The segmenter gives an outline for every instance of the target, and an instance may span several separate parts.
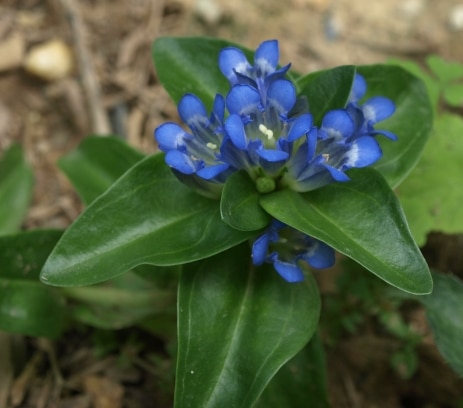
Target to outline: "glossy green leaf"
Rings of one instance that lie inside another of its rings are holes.
[[[259,203],[260,195],[256,189],[256,185],[244,171],[233,173],[229,176],[225,184],[221,198],[221,205],[220,207],[222,220],[232,227],[239,230],[246,231],[255,231],[266,227],[270,221],[270,217],[262,208]]]
[[[19,145],[12,145],[3,155],[0,160],[0,235],[12,233],[18,230],[26,215],[32,195],[33,183],[33,175],[31,167],[27,164],[23,156],[22,150]]]
[[[439,350],[450,365],[460,376],[463,376],[463,345],[462,341],[463,335],[463,282],[455,276],[447,275],[440,273],[433,273],[434,289],[432,294],[419,299],[425,304],[427,316],[431,326],[437,346]]]
[[[179,290],[178,355],[175,398],[175,407],[187,408],[192,407],[251,407],[272,377],[281,366],[303,348],[312,336],[318,324],[320,301],[316,285],[312,277],[308,276],[306,281],[298,284],[288,284],[268,265],[261,268],[250,268],[250,252],[248,246],[244,245],[212,258],[186,266],[181,278]]]
[[[27,280],[38,281],[40,270],[62,234],[62,231],[54,230],[31,230],[12,235],[0,237],[0,278]]]
[[[229,87],[228,81],[219,70],[218,59],[220,51],[226,47],[234,44],[224,40],[205,37],[189,38],[160,37],[153,44],[153,57],[158,78],[173,100],[178,103],[182,96],[188,93],[193,93],[201,99],[208,109],[212,108],[214,98],[217,93],[227,94]],[[239,46],[251,62],[253,59],[253,53]]]
[[[431,130],[433,112],[426,89],[422,81],[399,66],[384,65],[358,66],[357,71],[365,77],[368,87],[366,98],[373,96],[384,96],[389,98],[396,104],[396,110],[392,117],[377,124],[374,128],[389,130],[397,135],[398,140],[393,142],[384,137],[377,137],[383,151],[383,156],[374,167],[383,175],[392,187],[398,186],[407,176],[416,164],[424,148]]]
[[[308,193],[300,194],[286,190],[264,196],[260,200],[264,209],[274,217],[293,227],[319,239],[356,261],[385,281],[398,288],[411,293],[420,294],[430,293],[432,289],[432,280],[426,263],[411,235],[398,200],[384,179],[374,169],[354,169],[349,172],[352,181],[345,183],[335,183]]]
[[[0,330],[16,333],[33,336],[56,337],[60,335],[64,327],[65,307],[64,297],[56,290],[39,283],[29,281],[13,280],[0,278]]]
[[[129,146],[122,140],[116,137],[104,137],[95,136],[84,139],[77,149],[61,158],[58,163],[60,168],[67,176],[73,184],[84,203],[89,204],[111,186],[118,178],[139,161],[144,158],[144,155]]]
[[[282,367],[268,385],[255,407],[258,408],[305,408],[309,407],[314,408],[326,408],[329,406],[328,402],[325,354],[323,348],[320,338],[316,335],[310,341],[304,349],[302,350]]]
[[[397,192],[415,238],[419,245],[424,245],[428,233],[432,231],[439,231],[447,233],[463,233],[463,227],[463,178],[463,120],[459,115],[449,114],[442,114],[435,121],[433,133],[417,166],[405,181],[400,186]]]
[[[93,202],[65,233],[52,252],[41,273],[41,279],[46,283],[62,286],[74,286],[90,284],[104,281],[114,277],[141,264],[170,265],[185,263],[204,258],[223,251],[250,238],[254,234],[238,231],[229,227],[220,219],[219,202],[202,197],[179,182],[165,164],[163,155],[154,155],[143,160],[129,170],[101,196]]]
[[[313,73],[298,79],[297,84],[301,89],[300,94],[307,97],[310,111],[313,116],[314,123],[318,126],[320,125],[324,115],[330,110],[344,108],[348,100],[351,90],[356,70],[355,66],[341,66],[329,70]]]

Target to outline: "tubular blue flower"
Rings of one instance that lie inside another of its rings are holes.
[[[304,277],[301,261],[304,261],[314,268],[319,269],[329,268],[334,265],[335,259],[334,250],[329,246],[318,240],[288,226],[280,221],[273,220],[266,232],[255,240],[252,247],[252,257],[254,265],[262,265],[264,262],[273,264],[276,271],[288,282],[298,282],[303,281]]]
[[[394,141],[397,140],[397,136],[393,133],[389,131],[375,129],[375,124],[388,118],[395,112],[395,105],[390,99],[382,96],[375,96],[370,98],[360,105],[359,101],[365,96],[367,89],[367,85],[363,75],[356,74],[347,107],[347,110],[354,122],[356,130],[354,134],[357,138],[366,135],[373,136],[382,135]]]
[[[191,133],[186,132],[179,125],[169,122],[161,125],[154,132],[160,149],[166,153],[165,162],[177,172],[187,175],[197,175],[203,179],[218,182],[223,182],[231,171],[229,163],[223,161],[220,156],[220,149],[223,138],[223,121],[225,105],[222,95],[216,96],[212,113],[208,118],[206,109],[200,99],[191,94],[186,94],[181,100],[178,106],[179,117],[189,126]]]
[[[263,100],[257,89],[247,85],[234,85],[226,98],[226,104],[230,115],[224,124],[225,138],[221,151],[222,158],[235,168],[246,169],[253,179],[262,175],[275,177],[284,171],[285,164],[291,155],[294,142],[305,136],[312,126],[312,118],[310,114],[305,113],[293,118],[288,118],[288,113],[294,106],[296,102],[296,93],[294,85],[288,80],[280,79],[273,82],[269,87]]]
[[[254,58],[254,65],[251,65],[242,51],[234,47],[227,47],[222,50],[219,55],[219,68],[224,75],[229,81],[231,86],[239,84],[245,84],[256,88],[264,100],[266,91],[273,81],[283,78],[291,65],[289,64],[277,70],[279,55],[278,40],[268,40],[260,44],[255,53]]]
[[[322,125],[320,129],[313,127],[307,135],[307,141],[301,145],[296,153],[288,163],[288,172],[283,177],[282,183],[297,191],[305,192],[313,190],[334,182],[345,182],[350,180],[344,172],[353,167],[359,168],[369,166],[378,160],[382,155],[381,149],[375,138],[367,135],[357,137],[355,125],[348,112],[344,109],[329,111],[322,120]]]

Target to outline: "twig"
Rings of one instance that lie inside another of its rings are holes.
[[[7,333],[0,332],[0,362],[1,360],[0,369],[0,379],[2,379],[0,382],[0,406],[2,407],[7,406],[7,402],[10,391],[10,387],[13,379],[13,372],[11,350],[11,335]]]
[[[11,402],[13,406],[17,406],[21,404],[24,399],[30,383],[36,375],[39,364],[43,361],[44,353],[38,350],[33,356],[24,369],[20,375],[14,382],[11,389]]]
[[[66,16],[69,22],[72,32],[75,45],[80,73],[87,100],[89,113],[92,124],[92,132],[101,135],[106,135],[111,133],[109,120],[103,108],[98,80],[97,80],[86,42],[86,34],[85,27],[82,21],[78,8],[73,0],[60,0]]]

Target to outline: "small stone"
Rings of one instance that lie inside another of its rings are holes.
[[[424,10],[425,6],[425,4],[424,0],[406,0],[402,2],[401,2],[399,6],[399,10],[400,14],[406,18],[411,19],[418,17]]]
[[[71,51],[67,45],[61,40],[52,40],[48,42],[37,46],[31,49],[24,62],[24,69],[28,72],[43,79],[50,81],[61,79],[69,75],[73,68],[73,60]]]
[[[213,25],[218,24],[222,17],[222,11],[218,3],[214,0],[197,0],[195,7],[195,12],[198,17],[208,24]]]
[[[450,10],[448,22],[450,28],[455,31],[461,31],[463,28],[463,4],[460,4],[455,6]]]

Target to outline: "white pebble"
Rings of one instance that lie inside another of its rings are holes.
[[[222,11],[220,7],[215,0],[197,0],[195,7],[195,12],[199,18],[203,19],[207,23],[213,25],[218,23],[222,17]]]
[[[463,28],[463,4],[460,4],[455,6],[450,10],[448,22],[451,29],[457,31],[461,31]]]
[[[424,0],[405,0],[399,4],[399,11],[401,15],[407,18],[411,19],[417,17],[423,11],[425,7],[425,3]]]
[[[24,62],[24,69],[28,72],[33,74],[43,79],[51,81],[63,78],[70,74],[73,68],[73,60],[71,51],[67,45],[62,41],[58,40],[53,40],[37,46],[31,49],[27,55]]]

